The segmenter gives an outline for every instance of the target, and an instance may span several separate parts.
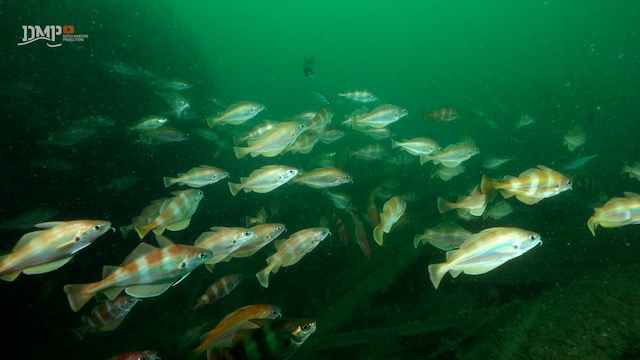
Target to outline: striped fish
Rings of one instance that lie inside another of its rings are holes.
[[[406,207],[406,202],[399,196],[394,196],[383,205],[383,211],[380,215],[380,223],[375,226],[373,233],[374,239],[379,245],[383,245],[383,234],[390,232],[392,227],[404,214]]]
[[[199,297],[196,303],[192,309],[192,311],[196,311],[202,307],[209,304],[216,302],[227,295],[237,287],[243,279],[243,276],[240,274],[231,274],[223,277],[217,280],[210,286],[205,290],[204,294]]]
[[[129,296],[119,296],[119,297],[105,302],[94,307],[89,317],[84,317],[82,318],[84,325],[71,330],[75,333],[82,339],[87,332],[101,332],[115,330],[129,313],[130,311],[141,299]]]
[[[220,112],[215,116],[205,118],[210,128],[212,128],[218,124],[225,124],[240,125],[256,116],[259,113],[265,109],[265,105],[252,101],[241,101],[230,105],[222,112]]]
[[[122,266],[105,266],[103,270],[103,279],[94,283],[80,284],[70,284],[63,286],[72,311],[78,311],[94,296],[102,292],[112,299],[119,295],[123,289],[128,295],[141,298],[158,296],[172,286],[177,284],[195,269],[209,260],[212,255],[211,251],[193,246],[175,244],[170,240],[160,235],[155,236],[161,247],[157,248],[145,243],[139,244],[124,261]]]
[[[230,261],[233,257],[239,258],[251,256],[264,247],[273,241],[286,230],[285,224],[279,223],[266,223],[254,226],[250,228],[255,234],[255,236],[251,238],[238,248],[230,253],[223,261]]]
[[[267,359],[276,360],[282,360],[287,359],[295,353],[311,334],[315,333],[316,327],[316,320],[308,319],[281,318],[279,319],[268,319],[250,320],[259,327],[239,333],[234,337],[232,344],[228,348],[216,349],[209,349],[208,354],[208,359],[225,360],[263,360]]]
[[[352,128],[355,130],[363,130],[367,128],[382,128],[401,119],[403,117],[408,115],[408,111],[400,106],[389,104],[381,105],[368,112],[352,114]]]
[[[482,193],[488,193],[495,190],[500,190],[503,196],[507,198],[514,196],[523,203],[530,205],[534,204],[542,200],[556,195],[564,191],[572,189],[572,181],[562,174],[543,165],[538,165],[538,167],[529,169],[520,174],[519,177],[507,177],[501,182],[484,175],[482,179],[481,188]]]
[[[366,103],[373,102],[378,100],[378,96],[370,91],[362,90],[357,91],[353,91],[344,93],[338,93],[338,96],[349,99],[349,100],[360,103]]]
[[[157,234],[162,234],[165,229],[173,231],[178,231],[186,228],[189,224],[192,216],[195,212],[199,204],[203,197],[203,192],[195,189],[189,189],[171,193],[175,196],[164,201],[160,207],[156,216],[150,222],[143,226],[133,226],[141,240],[150,230]]]
[[[600,208],[595,208],[595,213],[588,221],[588,227],[594,237],[595,235],[595,229],[599,225],[605,228],[610,228],[619,227],[627,225],[631,225],[640,224],[640,195],[635,193],[625,192],[624,194],[625,198],[612,198]]]
[[[434,110],[425,114],[425,119],[431,119],[442,122],[452,121],[460,117],[460,113],[451,107],[443,107]]]
[[[78,220],[63,222],[47,222],[34,225],[41,230],[30,232],[22,236],[15,246],[10,254],[0,257],[0,279],[7,281],[14,281],[21,273],[30,274],[39,274],[53,271],[61,267],[70,261],[75,253],[88,246],[112,227],[109,221]]]

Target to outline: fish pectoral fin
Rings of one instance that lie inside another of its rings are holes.
[[[70,261],[72,257],[68,257],[63,259],[44,264],[31,267],[25,269],[22,271],[26,274],[40,274],[50,272],[56,270],[66,264]]]
[[[503,262],[499,262],[501,263],[485,264],[487,265],[475,266],[467,267],[462,271],[466,274],[471,275],[477,275],[486,273],[494,269],[503,264]]]
[[[122,319],[119,320],[104,326],[99,327],[100,331],[111,331],[117,329],[122,322],[124,320]]]
[[[537,203],[543,199],[541,198],[535,198],[523,195],[516,195],[516,198],[520,201],[528,205],[532,205]]]
[[[160,295],[173,285],[173,283],[167,283],[163,284],[141,285],[131,286],[126,288],[125,291],[128,295],[135,297],[142,298],[152,297]]]
[[[462,272],[462,270],[450,270],[449,272],[452,277],[455,278],[461,274]]]
[[[191,217],[188,218],[174,223],[173,223],[165,228],[172,231],[179,231],[184,229],[188,227],[190,223],[191,219]]]

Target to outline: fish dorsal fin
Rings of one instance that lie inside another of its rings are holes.
[[[625,192],[623,193],[626,198],[640,197],[640,194],[635,193],[631,192]]]
[[[543,171],[548,172],[552,172],[555,171],[543,165],[537,165],[538,168]]]
[[[51,222],[45,222],[34,225],[34,227],[42,229],[49,229],[60,225],[66,223],[62,221],[53,221]]]
[[[113,273],[119,269],[119,267],[115,266],[107,265],[103,267],[102,276],[103,279],[109,276]]]
[[[38,274],[47,273],[56,270],[69,262],[72,258],[71,255],[70,257],[40,265],[35,266],[24,269],[22,273],[29,274]]]
[[[134,261],[134,260],[138,258],[146,255],[152,252],[157,250],[157,248],[149,244],[142,242],[124,259],[123,264],[127,264]]]
[[[126,288],[125,291],[128,295],[135,297],[142,298],[152,297],[160,295],[173,285],[173,283],[167,283],[163,284],[141,285],[131,286]]]
[[[156,239],[156,240],[161,248],[163,247],[167,247],[175,245],[175,243],[166,237],[162,235],[158,234],[155,235]]]
[[[13,249],[13,251],[16,251],[23,246],[44,232],[44,230],[38,230],[40,231],[35,231],[24,234],[16,244]]]
[[[520,177],[525,177],[530,176],[537,173],[541,171],[540,169],[536,168],[531,168],[522,172],[519,176]],[[506,181],[506,178],[505,179]]]

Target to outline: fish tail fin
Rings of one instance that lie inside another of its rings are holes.
[[[233,148],[234,150],[235,156],[239,159],[247,155],[250,152],[246,149],[248,148],[234,146]]]
[[[133,225],[128,225],[119,227],[119,228],[123,236],[123,238],[126,238],[131,230],[133,229]]]
[[[391,147],[392,149],[398,147],[399,145],[398,141],[392,139],[391,142]]]
[[[422,240],[422,238],[421,234],[417,234],[414,236],[414,240],[413,243],[415,248],[417,248],[420,244]]]
[[[379,224],[374,228],[373,233],[374,239],[378,245],[382,246],[383,244],[383,226],[380,224]]]
[[[165,188],[167,188],[174,184],[175,184],[176,180],[175,178],[165,177],[163,177],[163,180]]]
[[[272,267],[268,266],[256,274],[256,276],[261,285],[265,288],[268,288],[269,284],[269,275],[271,271],[271,268]]]
[[[449,202],[443,198],[442,197],[438,197],[437,202],[437,207],[439,212],[441,213],[445,213],[454,209],[451,202]]]
[[[587,223],[589,229],[593,236],[595,237],[595,230],[597,226],[597,225],[596,221],[594,217],[590,217]]]
[[[428,268],[430,279],[435,289],[437,289],[442,279],[446,273],[447,272],[445,263],[440,263],[442,264],[433,264],[428,266]]]
[[[497,186],[498,181],[486,175],[483,175],[480,188],[481,188],[481,192],[486,194],[496,189],[496,184]]]
[[[68,284],[63,287],[64,291],[67,295],[68,301],[71,308],[74,312],[78,311],[89,301],[90,301],[94,294],[92,293],[87,293],[86,290],[90,284]]]
[[[432,160],[433,160],[433,156],[429,155],[420,154],[420,165],[422,165]]]
[[[142,239],[152,230],[152,226],[151,225],[147,225],[143,227],[134,227],[135,230],[141,239]]]
[[[228,184],[230,191],[233,196],[237,195],[237,194],[241,189],[241,184],[228,182]]]
[[[206,117],[206,121],[209,127],[212,128],[216,125],[216,117],[210,116],[212,117]]]

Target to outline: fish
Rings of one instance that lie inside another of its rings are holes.
[[[516,128],[520,128],[524,127],[529,126],[536,123],[536,119],[532,117],[528,114],[524,113],[519,116],[516,122]]]
[[[253,304],[241,307],[228,314],[211,330],[201,336],[201,343],[195,348],[189,352],[188,359],[193,360],[197,359],[201,353],[205,351],[209,348],[224,347],[228,347],[232,344],[232,340],[239,331],[250,329],[259,327],[254,323],[249,321],[253,319],[274,319],[282,316],[280,307],[268,304]]]
[[[387,148],[379,144],[375,143],[376,144],[366,145],[357,149],[349,151],[349,156],[350,158],[354,157],[362,160],[369,161],[373,161],[381,159],[386,156],[387,156],[389,152]]]
[[[460,164],[454,167],[447,167],[442,164],[439,164],[431,169],[431,178],[437,177],[444,181],[447,181],[458,175],[462,174],[466,169],[464,165]]]
[[[152,83],[155,87],[161,90],[181,91],[188,89],[192,87],[189,83],[179,80],[156,79]]]
[[[266,288],[269,286],[269,273],[277,273],[280,268],[294,265],[306,255],[316,248],[319,243],[331,234],[329,229],[325,227],[317,227],[315,228],[309,228],[301,230],[293,234],[289,238],[279,240],[273,243],[277,249],[276,253],[267,258],[267,266],[256,274],[260,284]]]
[[[598,225],[604,228],[612,228],[630,225],[640,224],[640,194],[629,192],[624,192],[624,197],[618,197],[610,199],[601,207],[594,209],[594,214],[589,219],[587,223],[589,230],[595,238],[595,231]]]
[[[239,274],[232,274],[221,277],[217,280],[205,290],[204,294],[199,297],[191,310],[194,312],[206,305],[212,304],[226,296],[236,288],[243,280],[243,275]]]
[[[441,197],[437,197],[437,205],[439,213],[445,213],[454,209],[462,216],[469,214],[475,216],[482,216],[488,204],[492,198],[491,194],[482,193],[477,185],[471,192],[469,196],[459,198],[457,202],[453,203],[448,201]]]
[[[254,225],[261,224],[265,223],[267,215],[264,205],[258,212],[256,216],[254,217],[247,216],[245,217],[246,221],[246,227],[250,227]]]
[[[624,165],[621,173],[623,174],[628,173],[630,178],[635,178],[640,181],[640,162],[635,162],[632,166],[628,165]]]
[[[338,232],[341,239],[345,245],[348,245],[349,241],[349,236],[343,221],[342,220],[337,214],[336,211],[332,212],[332,216],[336,225],[338,228],[339,232]]]
[[[432,264],[427,267],[432,285],[437,289],[444,275],[448,272],[455,278],[462,272],[469,275],[477,275],[486,273],[511,260],[522,255],[536,246],[542,243],[540,235],[531,231],[513,227],[496,227],[486,229],[470,236],[461,244],[459,249],[448,251],[446,263]]]
[[[231,193],[234,197],[241,190],[247,192],[268,193],[290,181],[293,178],[298,175],[299,170],[288,166],[280,165],[267,165],[253,171],[248,177],[242,178],[240,183],[227,182]]]
[[[310,57],[306,57],[303,62],[303,72],[306,78],[312,78],[315,76],[313,68],[314,64],[314,57],[312,56]]]
[[[82,340],[87,332],[100,332],[111,331],[117,329],[121,323],[135,305],[143,300],[126,295],[117,297],[111,300],[106,301],[94,307],[89,317],[83,316],[82,319],[84,325],[71,330]]]
[[[151,231],[157,234],[162,234],[164,230],[177,231],[185,229],[190,224],[191,218],[197,209],[201,201],[204,196],[202,191],[194,189],[189,189],[172,192],[174,196],[163,201],[155,217],[148,223],[144,225],[133,226],[141,240]]]
[[[242,136],[233,138],[234,143],[236,146],[250,141],[256,141],[264,135],[277,127],[279,123],[276,121],[271,120],[267,120],[253,127],[252,130],[246,133]]]
[[[160,360],[157,351],[146,350],[144,351],[137,351],[125,353],[108,358],[107,360]]]
[[[123,238],[126,238],[131,230],[132,230],[136,227],[143,227],[149,224],[155,218],[159,215],[159,211],[162,205],[167,198],[162,198],[154,201],[149,205],[143,209],[139,216],[132,218],[132,223],[128,225],[122,226],[119,228],[123,235]]]
[[[352,206],[344,210],[352,217],[354,225],[354,229],[356,241],[364,255],[369,258],[371,254],[371,250],[370,245],[367,238],[367,234],[365,230],[363,222],[354,210]]]
[[[399,106],[391,104],[385,104],[379,106],[368,112],[352,114],[352,128],[355,130],[362,130],[368,128],[383,128],[395,122],[408,115],[408,111],[405,109]]]
[[[304,184],[310,187],[319,189],[338,186],[346,183],[353,182],[352,176],[340,169],[333,167],[324,167],[315,169],[296,177],[291,180],[291,183],[297,183]]]
[[[163,127],[169,120],[165,117],[153,115],[149,115],[142,118],[139,122],[132,126],[127,129],[130,131],[139,131],[154,130]]]
[[[63,288],[71,308],[74,312],[78,311],[97,294],[104,293],[111,299],[119,295],[124,289],[127,294],[134,297],[142,298],[158,296],[171,287],[176,285],[198,267],[206,263],[212,256],[211,251],[193,246],[175,244],[166,237],[156,234],[156,239],[161,248],[157,248],[147,243],[140,243],[125,259],[122,266],[104,266],[103,271],[103,279],[97,282],[82,284],[67,284]]]
[[[575,170],[584,167],[589,161],[599,155],[596,154],[594,155],[586,156],[574,159],[564,164],[562,167],[563,170]]]
[[[315,114],[315,115],[306,125],[306,132],[315,132],[321,135],[329,124],[331,124],[331,121],[334,115],[334,112],[327,108],[323,108]]]
[[[229,347],[217,349],[209,349],[208,354],[208,359],[214,360],[238,360],[242,359],[251,360],[267,359],[276,360],[282,360],[289,359],[301,346],[316,329],[316,323],[314,319],[282,318],[277,319],[253,319],[249,321],[259,326],[258,327],[237,333]]]
[[[577,125],[572,129],[568,130],[563,139],[563,143],[570,151],[574,151],[577,148],[583,145],[586,141],[586,133],[581,125]]]
[[[418,245],[428,243],[441,250],[446,251],[458,249],[460,246],[472,233],[466,230],[456,223],[450,222],[443,222],[430,229],[425,229],[422,234],[415,235],[414,240],[414,247],[418,248]]]
[[[320,137],[319,141],[325,144],[330,144],[336,141],[341,139],[347,135],[345,131],[341,129],[335,128],[327,128],[322,134]]]
[[[431,119],[442,122],[446,122],[454,120],[460,118],[460,113],[452,107],[442,107],[429,112],[425,112],[425,119]]]
[[[432,160],[434,164],[441,164],[447,167],[456,167],[473,156],[479,153],[479,149],[472,144],[461,142],[462,143],[451,144],[441,151],[430,155],[420,155],[420,164],[422,165]]]
[[[336,208],[341,209],[345,209],[351,206],[353,201],[350,195],[342,193],[338,193],[325,188],[323,191],[323,195],[326,195],[331,201]]]
[[[381,140],[389,138],[393,136],[392,130],[386,127],[381,127],[383,128],[369,128],[357,130],[359,131],[375,140]]]
[[[212,271],[214,265],[218,263],[228,256],[232,252],[240,247],[245,243],[255,236],[255,232],[251,229],[239,227],[212,227],[209,231],[201,233],[193,244],[197,247],[211,251],[212,255],[209,260],[205,262],[206,266],[209,271]]]
[[[171,127],[166,126],[153,129],[143,130],[139,131],[139,137],[137,141],[139,143],[150,145],[156,145],[161,144],[178,142],[185,141],[189,140],[189,134],[188,134],[182,130]]]
[[[180,173],[176,178],[168,177],[163,177],[164,185],[167,188],[174,184],[185,185],[189,186],[193,188],[198,188],[215,183],[230,176],[229,173],[225,170],[216,167],[205,165],[200,165],[202,166],[192,168],[186,173]]]
[[[267,108],[264,105],[260,103],[252,101],[241,101],[230,105],[223,111],[214,116],[210,116],[205,119],[210,128],[212,128],[217,125],[224,125],[228,124],[235,125],[240,125],[253,118]]]
[[[320,92],[313,90],[310,93],[313,98],[319,103],[325,105],[331,105],[331,103],[326,95]]]
[[[22,236],[8,255],[0,256],[0,280],[12,282],[22,273],[29,275],[46,273],[56,270],[69,262],[77,252],[92,244],[95,240],[111,229],[111,222],[103,220],[74,220],[70,221],[59,221],[39,223],[34,226],[40,230],[30,232]]]
[[[483,219],[491,218],[495,220],[498,220],[508,215],[513,212],[513,207],[508,202],[503,200],[497,203],[492,207],[483,213]]]
[[[186,110],[190,108],[190,104],[188,100],[183,96],[173,91],[155,91],[155,93],[163,99],[171,108],[171,110],[176,117],[177,118],[181,118],[184,114]]]
[[[499,157],[491,156],[493,157],[486,158],[483,162],[482,166],[485,168],[489,169],[494,170],[512,161],[512,159],[511,158],[503,157]]]
[[[11,219],[5,220],[0,223],[0,229],[5,229],[9,230],[13,229],[20,230],[29,230],[39,223],[43,223],[55,216],[59,214],[59,210],[52,208],[45,207],[41,208],[36,208],[20,214]]]
[[[279,223],[266,223],[253,226],[249,229],[254,232],[256,235],[248,240],[238,248],[230,253],[223,261],[228,261],[232,258],[237,257],[237,258],[248,257],[252,255],[273,241],[284,232],[286,231],[285,224]]]
[[[404,214],[406,207],[406,202],[399,196],[394,196],[387,201],[383,206],[383,211],[380,215],[380,223],[374,228],[373,233],[374,239],[378,245],[383,245],[383,234],[390,232],[392,227]]]
[[[505,198],[509,198],[515,195],[518,200],[528,205],[536,204],[543,199],[554,196],[572,188],[572,181],[562,174],[554,170],[542,165],[538,165],[538,167],[529,169],[523,172],[517,177],[508,176],[501,182],[484,175],[481,184],[481,190],[484,194],[494,190],[500,190],[502,194]]]
[[[337,93],[339,97],[345,98],[358,103],[367,103],[374,102],[378,100],[378,96],[371,91],[363,90],[359,90],[357,91],[353,91],[341,93]]]
[[[233,148],[236,156],[239,159],[249,154],[253,157],[260,155],[267,157],[274,157],[282,153],[297,140],[300,135],[306,130],[306,125],[292,121],[278,124],[275,128],[268,132],[258,139],[253,142],[247,147],[234,146]]]
[[[442,149],[438,143],[431,139],[424,137],[417,137],[412,139],[400,141],[392,140],[392,144],[391,149],[399,147],[407,152],[412,155],[418,156],[423,155],[430,155],[437,151],[441,151]]]

